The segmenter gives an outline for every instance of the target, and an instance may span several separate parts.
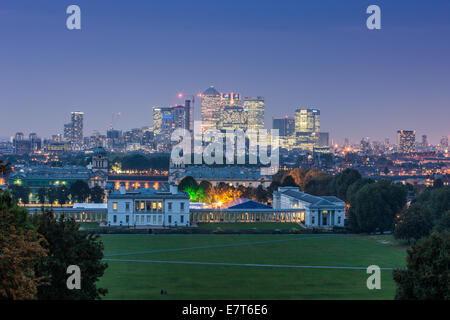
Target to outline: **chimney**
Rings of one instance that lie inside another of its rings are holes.
[[[172,185],[172,183],[169,187],[170,189],[170,193],[174,195],[178,193],[178,187],[176,185]]]

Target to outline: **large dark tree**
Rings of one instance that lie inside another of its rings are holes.
[[[58,195],[57,188],[53,187],[49,187],[51,188],[48,188],[47,193],[48,200],[51,205],[58,199]]]
[[[419,204],[415,204],[408,208],[409,209],[404,209],[398,218],[394,233],[395,237],[399,239],[406,239],[409,243],[411,239],[416,240],[429,235],[432,229],[433,225],[430,218],[430,210],[426,207]]]
[[[69,190],[64,186],[60,186],[55,190],[56,192],[56,199],[57,199],[59,204],[62,205],[68,202]]]
[[[43,235],[47,243],[46,248],[49,252],[49,257],[37,266],[35,274],[50,278],[48,285],[39,287],[37,296],[40,299],[85,300],[99,299],[108,292],[102,288],[97,288],[97,282],[104,272],[107,267],[106,263],[102,262],[103,254],[103,245],[98,235],[79,230],[79,225],[72,219],[65,219],[61,216],[59,220],[56,220],[51,212],[44,212],[33,217],[33,222],[36,227],[38,232]],[[68,277],[67,268],[71,265],[75,265],[79,267],[81,271],[81,289],[68,290],[66,282]]]
[[[18,201],[20,200],[23,204],[28,204],[29,202],[30,188],[25,186],[15,185],[14,184],[11,188],[13,194],[15,199]]]
[[[90,197],[92,202],[97,203],[102,203],[104,202],[104,198],[105,192],[104,194],[104,189],[99,186],[94,186],[90,191]]]
[[[47,196],[48,193],[46,188],[39,188],[38,191],[38,195],[37,193],[38,199],[40,204],[45,204],[45,203]]]
[[[424,192],[417,198],[415,202],[426,206],[430,209],[431,213],[431,218],[434,224],[438,223],[443,213],[450,209],[450,186],[446,186],[444,187],[431,189]]]
[[[298,187],[294,179],[291,175],[286,175],[283,179],[281,185],[281,186],[285,187],[289,186]]]
[[[82,203],[86,201],[90,194],[90,189],[88,185],[85,181],[79,180],[75,181],[70,187],[70,194],[71,194],[74,201]]]
[[[395,299],[406,300],[450,300],[450,232],[439,233],[435,232],[428,237],[420,240],[407,251],[407,270],[394,270],[393,277],[397,285]]]
[[[444,230],[450,231],[450,210],[447,210],[441,217],[436,227],[437,230],[440,231],[446,231]]]
[[[357,170],[351,169],[345,169],[344,171],[334,176],[330,184],[330,192],[339,198],[348,203],[347,192],[350,186],[356,182],[362,179],[361,174]]]
[[[179,191],[183,191],[189,188],[196,190],[198,189],[198,184],[194,178],[190,176],[187,176],[183,178],[178,185],[178,189]]]
[[[304,191],[305,192],[313,195],[320,196],[330,195],[331,194],[330,189],[329,187],[332,180],[331,176],[325,173],[321,174],[316,175],[306,183]]]
[[[0,299],[35,299],[38,287],[44,279],[36,275],[34,270],[37,263],[46,257],[47,251],[41,246],[44,238],[35,231],[29,223],[27,210],[23,208],[17,207],[9,193],[0,191]]]
[[[367,232],[386,231],[393,230],[396,215],[402,210],[406,203],[406,191],[404,187],[398,184],[395,184],[388,180],[381,180],[375,183],[367,184],[360,189],[352,199],[349,212],[350,220],[350,226],[354,232]]]

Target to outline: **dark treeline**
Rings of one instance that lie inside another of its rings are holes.
[[[125,154],[127,155],[115,154],[110,157],[110,164],[120,163],[122,170],[149,170],[153,169],[160,170],[169,170],[170,154],[166,153],[162,153],[149,155],[145,155],[140,153]]]
[[[43,204],[47,203],[52,204],[56,201],[61,205],[71,202],[77,202],[82,203],[88,201],[95,203],[104,203],[105,193],[104,189],[99,186],[94,186],[93,188],[89,188],[88,184],[84,181],[78,180],[69,187],[63,185],[58,187],[53,186],[48,188],[39,188],[36,195],[39,203]],[[29,203],[30,189],[29,187],[17,185],[10,186],[10,188],[15,198],[25,204]]]

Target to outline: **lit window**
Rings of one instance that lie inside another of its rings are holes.
[[[158,210],[162,210],[162,201],[158,201]]]
[[[113,205],[113,210],[116,211],[117,211],[117,204],[118,206],[117,202],[114,202]]]

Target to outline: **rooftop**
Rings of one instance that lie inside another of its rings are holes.
[[[203,92],[203,95],[220,95],[220,93],[212,86],[211,86]]]
[[[288,196],[296,199],[301,201],[309,203],[314,206],[324,206],[345,205],[344,201],[343,201],[336,197],[332,196],[316,196],[308,194],[303,192],[298,189],[296,190],[293,188],[285,188],[287,189],[280,188],[278,191]]]

